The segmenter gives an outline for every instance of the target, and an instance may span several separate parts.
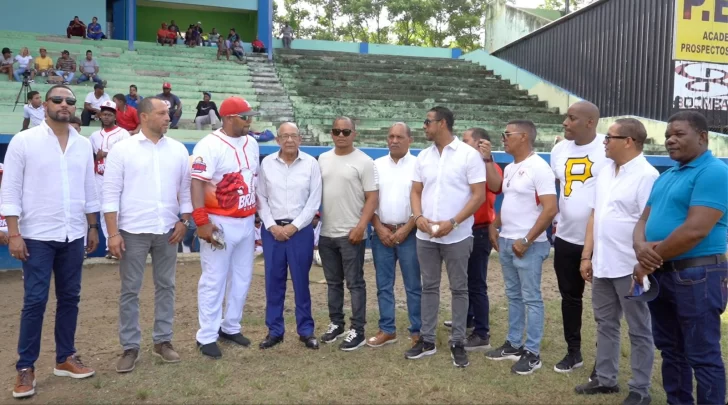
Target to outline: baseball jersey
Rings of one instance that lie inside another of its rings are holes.
[[[103,129],[103,128],[91,134],[89,138],[91,143],[94,155],[100,150],[107,153],[111,150],[114,145],[119,142],[130,137],[129,131],[117,126],[115,126],[109,130]],[[95,175],[103,176],[105,168],[105,158],[100,159],[102,160],[95,161],[94,168]]]
[[[209,214],[238,218],[247,217],[256,213],[256,203],[255,190],[259,165],[259,148],[256,140],[248,135],[236,138],[227,136],[220,130],[216,130],[198,142],[193,151],[192,178],[206,182],[205,189],[205,207]]]
[[[591,143],[584,145],[578,145],[573,141],[565,140],[560,142],[552,148],[550,165],[556,178],[560,182],[559,217],[556,233],[557,237],[572,244],[583,245],[586,232],[587,223],[591,213],[590,202],[593,197],[598,173],[612,161],[605,156],[604,141],[604,135],[598,135]]]

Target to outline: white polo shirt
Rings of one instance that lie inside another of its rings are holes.
[[[105,93],[99,98],[97,98],[94,91],[92,91],[86,96],[85,101],[85,103],[89,103],[90,104],[92,108],[99,110],[102,104],[107,101],[111,101],[110,97]]]
[[[455,137],[451,143],[444,147],[441,155],[435,144],[421,151],[417,158],[412,181],[423,183],[422,200],[422,213],[424,217],[432,221],[447,221],[456,216],[464,207],[472,195],[469,185],[486,182],[485,166],[480,155],[476,150]],[[441,238],[430,238],[430,235],[418,230],[416,235],[418,239],[444,244],[454,244],[472,236],[472,228],[475,218],[471,215],[461,223],[447,235]]]
[[[23,119],[29,119],[30,121],[29,127],[34,127],[41,124],[45,119],[45,110],[43,106],[36,108],[29,104],[25,104],[23,108]]]
[[[396,164],[389,154],[375,160],[378,174],[379,196],[379,205],[376,213],[382,223],[393,225],[403,224],[409,221],[412,212],[410,198],[413,177],[417,158],[408,151]]]
[[[539,196],[556,195],[555,177],[548,163],[535,153],[518,163],[511,163],[505,167],[502,189],[502,193],[504,197],[501,208],[501,230],[499,236],[508,239],[515,240],[524,238],[535,224],[543,209]],[[545,231],[531,242],[545,242],[547,238]]]
[[[632,274],[637,261],[633,247],[633,230],[643,211],[652,189],[653,184],[659,176],[659,172],[641,154],[620,168],[619,173],[615,175],[615,162],[611,163],[601,170],[597,178],[595,192],[590,205],[594,210],[594,246],[592,264],[594,277],[603,278],[618,278]]]

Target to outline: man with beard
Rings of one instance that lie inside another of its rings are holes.
[[[198,306],[200,327],[196,336],[197,344],[202,354],[215,359],[221,358],[222,354],[217,344],[218,337],[247,348],[251,341],[241,333],[241,323],[245,301],[252,278],[255,243],[255,225],[256,202],[255,191],[259,162],[259,149],[256,140],[248,134],[253,117],[257,114],[246,100],[239,97],[230,97],[221,104],[222,127],[202,139],[194,148],[192,170],[192,190],[193,217],[201,241],[200,256],[202,271],[198,287]],[[223,299],[226,304],[223,312]]]
[[[0,208],[8,223],[11,256],[23,262],[24,284],[24,301],[19,330],[17,373],[13,396],[17,398],[34,395],[36,382],[34,365],[40,353],[42,324],[52,277],[54,275],[57,304],[55,325],[56,355],[55,375],[76,378],[86,378],[95,374],[94,370],[84,365],[76,354],[74,343],[80,298],[82,267],[84,255],[84,237],[88,236],[87,253],[94,251],[98,244],[98,229],[97,216],[99,205],[93,171],[93,158],[91,144],[68,124],[75,112],[77,99],[67,86],[54,86],[46,94],[47,119],[39,125],[15,135],[10,142],[5,158],[2,188],[2,204]]]
[[[102,124],[102,129],[94,132],[89,138],[91,142],[94,154],[94,171],[96,175],[97,192],[100,197],[100,200],[103,205],[103,198],[102,189],[104,180],[105,160],[109,152],[115,144],[130,137],[130,134],[124,129],[116,125],[116,105],[110,101],[106,101],[100,107],[100,111],[98,114]],[[106,222],[102,214],[100,222],[102,231],[106,240],[107,245],[105,249],[107,253],[106,259],[116,258],[108,252],[108,239],[109,235],[107,229]]]
[[[132,371],[140,357],[141,331],[139,320],[139,295],[145,270],[147,257],[151,252],[155,293],[155,313],[152,354],[169,363],[180,362],[179,356],[172,345],[174,311],[177,246],[184,236],[192,209],[189,190],[190,184],[189,154],[183,144],[165,135],[169,122],[165,104],[156,98],[146,98],[138,105],[142,128],[140,133],[116,145],[107,157],[103,187],[103,206],[109,234],[108,244],[110,253],[120,259],[121,294],[119,302],[119,339],[124,351],[117,363],[116,372],[123,373]]]

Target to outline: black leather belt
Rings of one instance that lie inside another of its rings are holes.
[[[663,263],[663,266],[656,270],[659,272],[675,272],[694,267],[714,265],[723,263],[728,261],[725,254],[720,254],[718,255],[713,255],[694,258],[690,258],[670,261]]]
[[[474,224],[472,228],[472,230],[488,229],[490,225],[490,223],[482,223],[480,224]]]
[[[292,224],[293,220],[285,219],[281,220],[275,220],[276,225],[280,226],[284,226],[287,225]]]

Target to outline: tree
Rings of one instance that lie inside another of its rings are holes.
[[[551,10],[555,10],[564,11],[566,5],[564,0],[545,0],[544,5],[538,8],[541,8]],[[594,0],[570,0],[569,6],[569,10],[574,11],[582,7],[587,4],[592,3],[590,2]]]

